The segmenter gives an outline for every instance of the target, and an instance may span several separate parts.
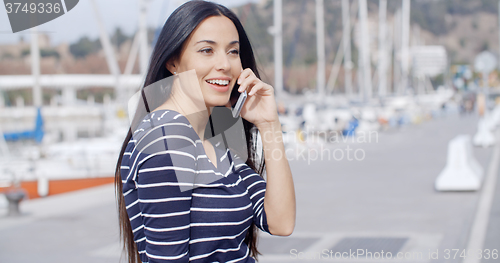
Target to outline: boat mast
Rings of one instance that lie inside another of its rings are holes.
[[[274,0],[274,24],[272,28],[271,32],[274,36],[274,52],[275,82],[275,86],[276,94],[279,98],[283,91],[283,65],[282,34],[282,0]]]
[[[379,97],[385,97],[387,92],[387,31],[386,22],[387,4],[387,0],[379,0],[379,37],[378,72],[378,93]]]
[[[40,83],[39,78],[40,80],[40,52],[38,40],[38,31],[36,26],[31,29],[31,67],[33,79],[33,104],[36,108],[42,106],[42,92]]]
[[[146,0],[139,0],[139,42],[140,64],[140,74],[144,76],[146,75],[148,65],[149,51],[148,41],[147,34],[147,5]]]
[[[401,60],[402,58],[401,65],[402,72],[401,81],[401,95],[406,94],[408,86],[409,61],[409,34],[410,28],[409,30],[410,22],[410,0],[403,0],[402,5],[402,33]]]
[[[90,1],[90,2],[94,11],[95,16],[96,20],[99,30],[100,42],[101,42],[110,73],[114,77],[115,81],[115,92],[117,99],[122,104],[125,100],[124,95],[125,97],[124,91],[119,88],[119,79],[121,74],[117,59],[115,55],[115,51],[111,43],[110,39],[100,15],[98,7],[96,2],[94,0]],[[70,97],[76,97],[76,92],[72,91]],[[70,89],[74,89],[72,86]]]
[[[370,60],[369,35],[368,29],[367,14],[367,0],[359,0],[359,6],[360,28],[360,46],[361,52],[360,56],[361,60],[361,71],[362,75],[361,82],[362,88],[359,90],[363,90],[363,100],[365,103],[368,102],[372,95],[371,69]]]
[[[350,31],[351,33],[350,19],[349,0],[342,0],[342,13],[343,35],[344,71],[345,78],[344,83],[345,81],[345,93],[348,98],[352,96],[352,74],[351,70],[353,65],[351,58],[351,38]]]
[[[500,57],[500,2],[499,0],[498,9],[499,7],[498,12],[498,17],[499,17],[498,21],[499,25],[498,23],[499,29],[499,51],[498,53]],[[498,61],[499,61],[498,65],[499,71],[500,69],[500,58],[499,56]]]
[[[325,40],[324,17],[324,4],[323,0],[316,0],[316,26],[317,48],[317,95],[320,100],[324,99],[325,95],[325,68],[326,64],[325,59]]]

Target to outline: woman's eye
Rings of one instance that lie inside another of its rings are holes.
[[[239,50],[231,50],[229,53],[237,55],[239,54]]]
[[[212,52],[212,49],[208,48],[206,48],[201,50],[198,52],[205,53],[207,54]]]

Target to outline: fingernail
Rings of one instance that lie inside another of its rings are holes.
[[[241,84],[241,79],[238,79],[237,83],[240,84]]]

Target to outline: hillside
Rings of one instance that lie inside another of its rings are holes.
[[[498,10],[498,0],[411,0],[411,23],[410,44],[415,45],[443,45],[447,48],[450,64],[470,64],[478,52],[487,49],[497,54],[499,43],[497,14]],[[304,87],[315,87],[316,44],[315,13],[315,0],[283,0],[283,40],[285,72],[285,85],[292,90],[299,90]],[[272,25],[273,4],[272,0],[267,0],[257,4],[247,4],[234,10],[242,20],[256,51],[259,61],[266,70],[270,82],[272,82],[273,37],[267,32],[267,28]],[[327,78],[342,36],[341,1],[324,1],[325,13],[325,34],[326,46]],[[372,64],[376,66],[376,58],[378,39],[378,0],[368,0],[368,16],[371,45]],[[401,1],[389,0],[387,17],[390,34],[394,32],[395,22],[395,14],[401,6]],[[356,25],[353,34],[352,56],[353,62],[357,65],[356,30]],[[357,1],[350,0],[352,14],[357,15]],[[342,87],[343,81],[341,73],[338,81]],[[354,15],[350,18],[354,21]]]
[[[411,0],[411,45],[442,45],[446,47],[451,64],[470,64],[478,52],[487,49],[497,53],[499,44],[497,12],[498,8],[498,0]],[[314,88],[316,79],[316,47],[315,0],[283,0],[283,44],[285,88],[292,92],[300,92],[307,88]],[[42,54],[41,65],[42,74],[82,74],[86,73],[103,74],[109,73],[99,39],[89,39],[83,36],[78,42],[65,44],[55,47],[50,45],[50,39],[45,41],[46,45],[41,47]],[[268,29],[273,23],[273,0],[263,0],[259,3],[244,5],[233,9],[237,14],[245,28],[254,47],[262,78],[267,82],[273,84],[274,80],[273,65],[273,37],[268,33]],[[324,4],[325,10],[326,71],[328,79],[330,70],[342,37],[341,0],[325,0]],[[29,55],[29,44],[21,41],[17,45],[0,47],[0,74],[27,74],[31,71]],[[377,63],[378,25],[378,0],[368,0],[368,16],[372,62],[374,69]],[[116,47],[120,68],[124,69],[131,45],[132,36],[123,35],[119,28],[110,36]],[[358,26],[355,22],[357,14],[357,0],[350,0],[353,30],[352,37],[352,59],[355,65],[354,74],[358,58],[357,52]],[[390,39],[394,42],[395,21],[395,14],[401,6],[401,0],[388,0],[388,28]],[[343,69],[340,69],[337,87],[343,87]],[[154,29],[149,29],[149,39],[151,44],[154,36]],[[132,73],[138,73],[137,64]]]

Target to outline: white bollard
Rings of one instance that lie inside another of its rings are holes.
[[[496,106],[491,112],[491,116],[492,126],[496,128],[500,123],[500,107],[498,106]]]
[[[488,129],[490,131],[494,131],[496,129],[495,116],[494,117],[493,113],[486,113],[483,118],[484,122],[486,123],[485,125]]]
[[[0,194],[0,209],[6,209],[8,206],[8,201],[5,195],[6,194],[1,193],[3,194]]]
[[[484,170],[475,159],[472,152],[471,140],[469,135],[459,135],[450,141],[448,145],[448,149],[447,164],[441,173],[440,173],[435,182],[435,188],[439,191],[474,191],[480,189]]]
[[[484,171],[480,164],[479,163],[474,157],[473,153],[473,149],[470,136],[468,135],[461,135],[459,136],[463,136],[463,140],[465,140],[467,149],[466,150],[468,154],[469,157],[468,158],[470,167],[472,168],[475,173],[479,178],[482,181],[484,173]]]
[[[49,191],[49,181],[46,177],[42,176],[39,176],[37,182],[37,190],[38,194],[40,197],[44,197],[48,195]]]
[[[491,131],[491,122],[487,117],[480,119],[478,125],[478,130],[473,139],[473,144],[476,146],[488,147],[494,145],[496,141],[494,136],[492,132]]]

